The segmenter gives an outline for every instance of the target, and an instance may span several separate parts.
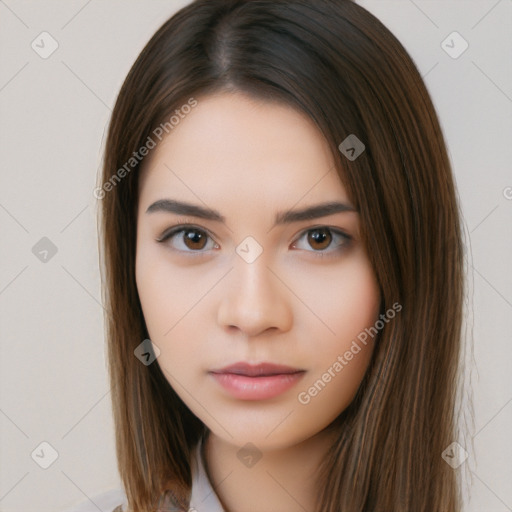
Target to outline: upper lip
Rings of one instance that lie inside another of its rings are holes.
[[[266,376],[297,373],[304,371],[304,370],[288,366],[265,362],[257,364],[252,364],[245,362],[237,362],[237,363],[218,369],[212,370],[211,373],[224,374],[234,374],[253,377],[256,376]]]

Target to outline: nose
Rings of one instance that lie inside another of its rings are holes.
[[[222,298],[219,305],[217,319],[220,326],[231,329],[238,329],[248,337],[255,337],[267,331],[285,332],[291,329],[293,318],[290,301],[291,293],[277,276],[275,271],[270,269],[267,264],[267,260],[262,255],[255,262],[248,263],[236,256],[233,269],[223,284]]]

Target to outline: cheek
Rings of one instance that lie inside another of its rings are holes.
[[[300,328],[306,332],[313,329],[317,331],[319,337],[313,341],[322,348],[323,354],[341,350],[362,331],[369,326],[374,324],[378,317],[381,298],[377,280],[369,262],[362,252],[358,251],[334,272],[329,268],[316,273],[314,280],[310,278],[304,279],[302,288],[298,294],[314,313],[316,318],[309,314],[303,314]],[[300,321],[300,317],[295,318]]]
[[[311,354],[310,375],[301,388],[298,398],[300,403],[308,407],[309,412],[334,418],[350,403],[360,384],[368,366],[373,350],[373,338],[364,330],[374,326],[379,317],[380,301],[380,291],[373,271],[367,258],[355,258],[338,273],[335,286],[331,281],[319,279],[318,283],[324,282],[326,292],[310,294],[311,303],[315,305],[315,310],[322,321],[314,321],[315,328],[309,326],[310,336],[314,341],[314,350]],[[302,327],[307,330],[307,322]]]
[[[367,259],[362,259],[355,262],[340,278],[340,285],[338,289],[333,291],[333,299],[329,311],[329,319],[333,323],[335,331],[340,338],[344,340],[356,338],[366,328],[374,324],[378,318],[381,301],[379,287],[372,269]]]
[[[193,305],[197,300],[197,286],[191,286],[191,279],[190,270],[182,269],[177,270],[165,256],[165,251],[160,247],[155,247],[146,241],[137,246],[135,270],[137,289],[148,331],[156,338],[161,338],[173,328]]]
[[[168,307],[168,303],[172,295],[172,289],[169,288],[169,281],[165,280],[165,275],[161,263],[151,255],[151,251],[143,247],[137,249],[136,266],[136,279],[137,289],[145,321],[151,338],[154,339],[160,338],[173,324],[173,319],[176,309]]]
[[[147,244],[142,244],[137,248],[136,266],[135,270],[137,289],[149,337],[160,348],[159,365],[168,371],[167,376],[180,374],[180,369],[187,369],[201,361],[201,347],[197,342],[204,338],[197,333],[208,332],[206,325],[202,325],[206,317],[202,309],[207,302],[207,293],[219,278],[219,269],[202,275],[201,281],[197,279],[198,268],[176,267],[159,251]]]
[[[148,242],[137,244],[135,272],[137,288],[143,314],[149,337],[158,347],[161,352],[160,362],[165,355],[167,342],[171,338],[174,326],[178,323],[187,302],[186,297],[177,290],[186,289],[180,281],[180,274],[169,276],[169,266]]]

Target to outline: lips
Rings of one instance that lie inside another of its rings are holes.
[[[237,399],[244,400],[264,400],[276,397],[284,393],[293,387],[303,377],[305,370],[283,365],[279,365],[271,363],[262,363],[255,365],[243,362],[239,362],[220,369],[210,371],[209,373],[220,387],[231,396]]]
[[[255,365],[243,362],[239,362],[218,370],[212,370],[212,373],[221,374],[229,374],[240,375],[250,377],[257,377],[279,375],[298,373],[304,371],[304,370],[283,365],[279,365],[271,363],[262,363]]]

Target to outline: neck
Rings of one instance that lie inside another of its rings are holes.
[[[314,512],[316,508],[316,477],[319,466],[335,439],[335,432],[331,429],[327,429],[298,444],[284,448],[261,451],[254,446],[240,447],[233,445],[210,432],[205,442],[206,471],[225,512],[251,512],[264,510],[268,512]]]

